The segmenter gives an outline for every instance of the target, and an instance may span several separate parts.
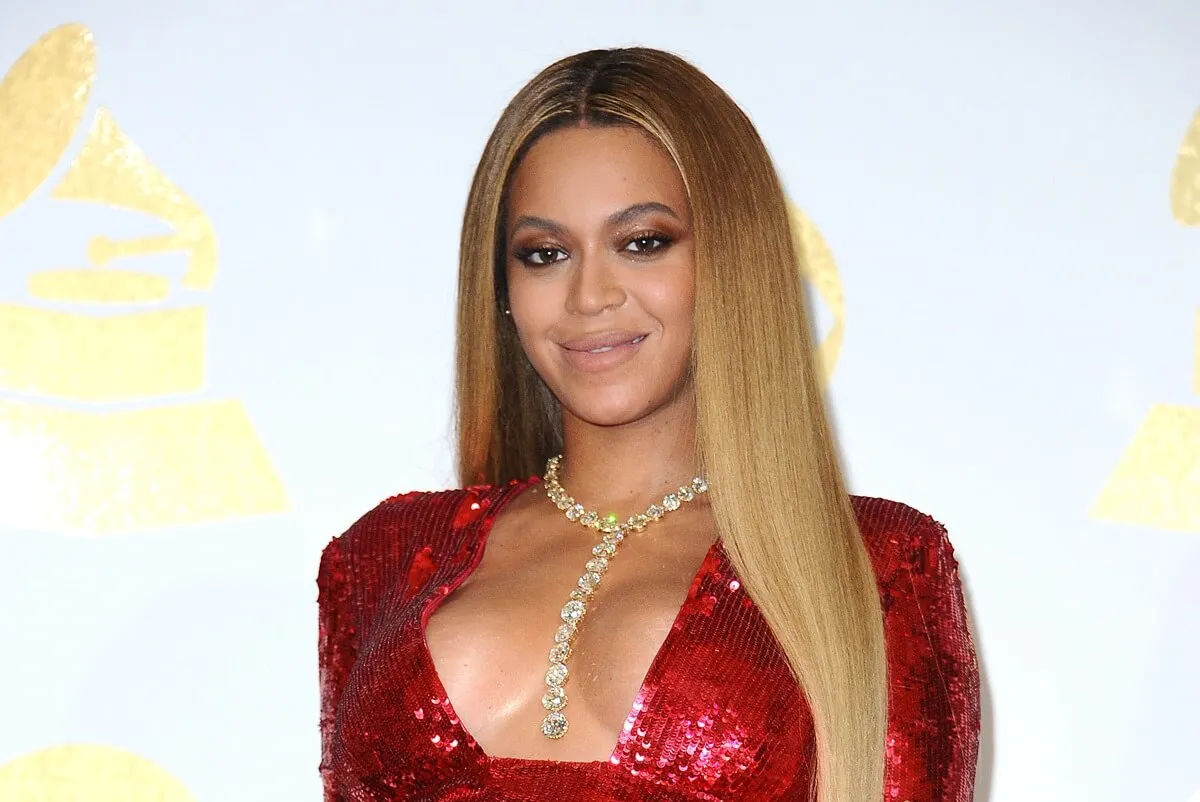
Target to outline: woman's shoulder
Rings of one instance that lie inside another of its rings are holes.
[[[322,608],[349,607],[370,612],[392,589],[424,584],[439,571],[449,580],[454,572],[466,565],[465,557],[480,537],[487,512],[504,497],[512,485],[481,485],[447,490],[405,492],[386,497],[326,544],[321,553],[317,577],[318,600]]]
[[[903,570],[940,574],[957,574],[958,565],[947,529],[940,521],[922,511],[902,502],[881,498],[854,496],[852,500],[860,531],[881,582],[885,582],[899,570]]]
[[[461,549],[464,539],[477,534],[478,527],[472,525],[481,521],[490,509],[521,483],[511,482],[503,485],[478,485],[450,489],[411,491],[388,496],[353,522],[347,529],[330,540],[324,550],[326,555],[334,554],[344,562],[389,556],[404,558],[420,551],[427,553]]]

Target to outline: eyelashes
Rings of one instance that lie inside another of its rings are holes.
[[[631,245],[637,244],[639,246],[633,253],[649,255],[662,251],[670,247],[673,242],[671,238],[665,235],[654,233],[646,233],[637,235],[629,239],[622,250],[628,252]]]
[[[658,231],[644,231],[625,238],[618,251],[635,259],[647,259],[658,255],[670,248],[675,239]],[[565,248],[553,244],[544,243],[520,247],[514,250],[513,257],[519,262],[530,267],[546,267],[568,259],[570,255]]]
[[[566,257],[564,249],[552,246],[519,247],[514,253],[514,259],[528,266],[535,267],[546,266],[557,262]],[[561,255],[561,258],[555,258],[555,255]]]

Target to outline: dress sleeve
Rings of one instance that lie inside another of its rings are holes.
[[[888,802],[972,802],[980,726],[979,671],[955,555],[944,527],[924,515],[911,531],[883,598],[889,669],[889,715],[884,798]]]
[[[320,721],[321,755],[320,770],[324,792],[324,802],[340,802],[341,797],[334,784],[331,774],[331,746],[338,704],[357,650],[357,626],[351,602],[351,583],[341,540],[336,538],[324,548],[318,574],[318,669],[320,689]]]

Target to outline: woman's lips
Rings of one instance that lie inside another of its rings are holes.
[[[606,332],[573,339],[560,345],[569,364],[579,370],[585,372],[598,372],[612,369],[621,365],[633,358],[648,335],[634,332]]]

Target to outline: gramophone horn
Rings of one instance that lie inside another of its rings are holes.
[[[85,26],[71,24],[54,29],[35,42],[16,62],[0,82],[0,217],[14,211],[45,181],[66,150],[85,113],[95,68],[95,51],[91,34]]]
[[[141,149],[122,132],[109,111],[101,106],[97,113],[82,149],[67,173],[51,193],[54,198],[95,202],[144,213],[172,224],[176,231],[171,234],[115,241],[102,237],[94,238],[89,246],[89,257],[94,264],[103,265],[116,258],[185,250],[189,255],[189,263],[182,284],[193,289],[209,289],[214,282],[216,265],[216,242],[212,225],[202,210],[149,161]]]

